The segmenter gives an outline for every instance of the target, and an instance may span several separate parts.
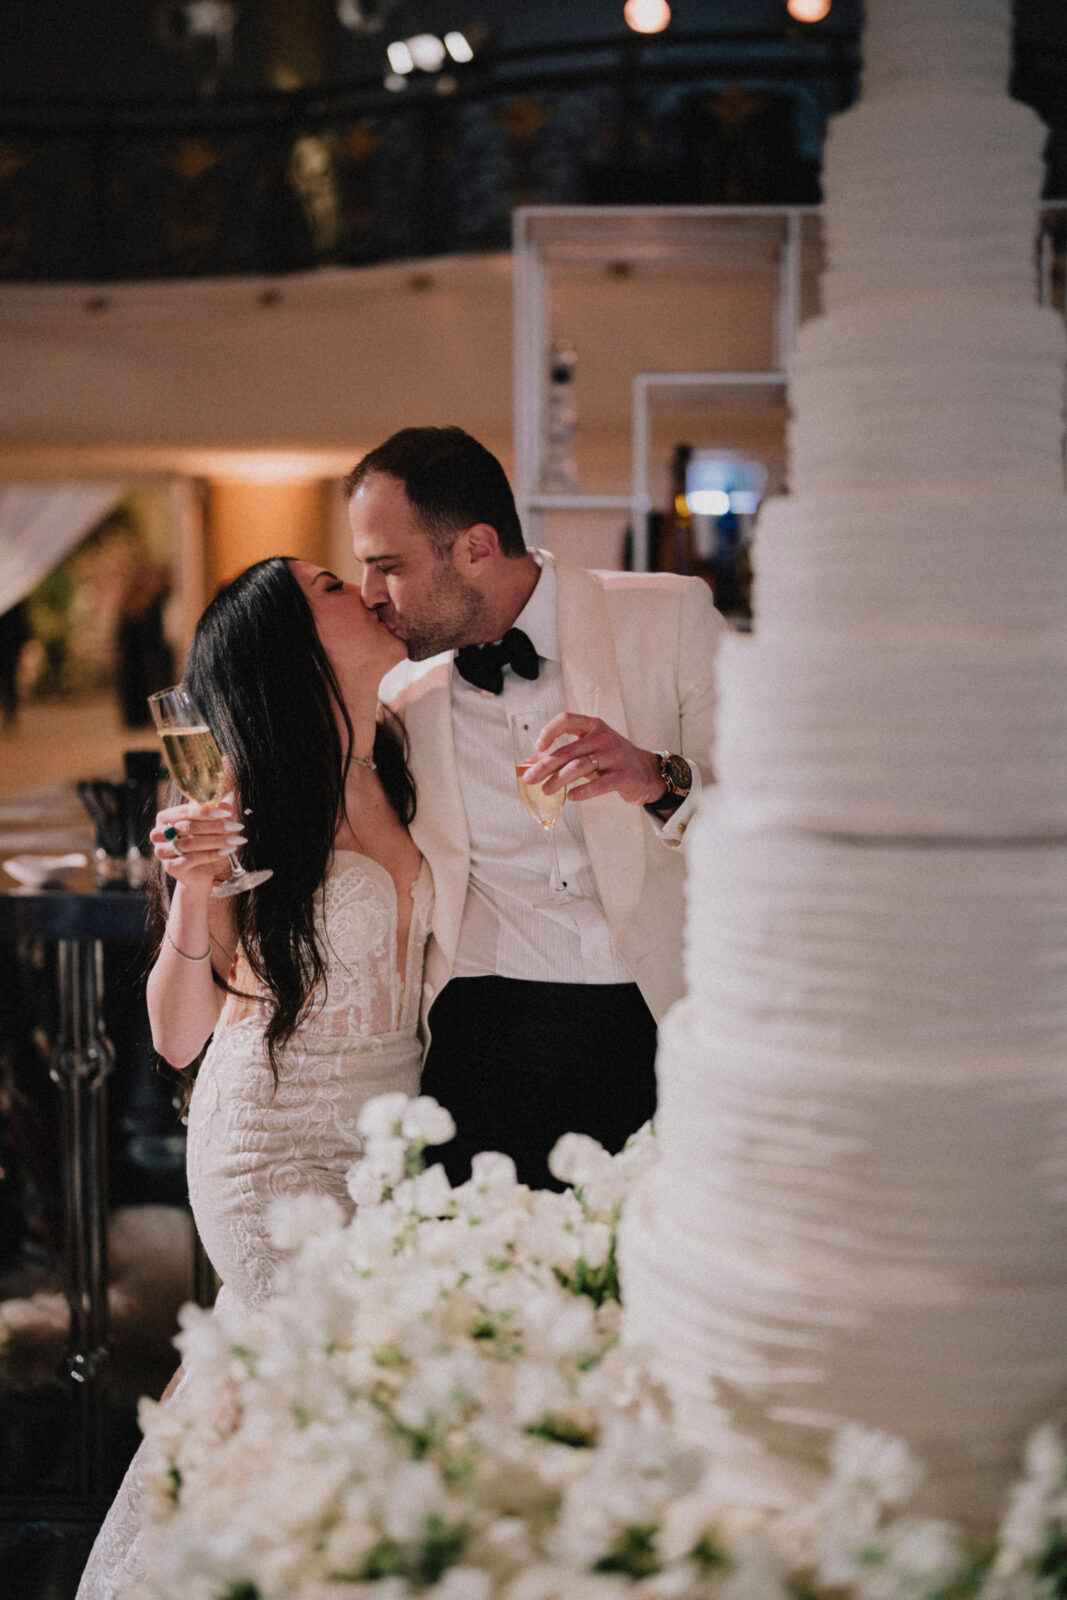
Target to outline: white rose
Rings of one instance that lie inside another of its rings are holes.
[[[1037,1557],[1043,1549],[1047,1535],[1049,1508],[1044,1485],[1040,1481],[1026,1480],[1013,1486],[1009,1494],[1008,1505],[999,1532],[1000,1544],[1017,1558],[1031,1560]]]
[[[487,1151],[473,1156],[471,1178],[454,1190],[453,1198],[461,1215],[482,1221],[513,1202],[524,1187],[518,1185],[514,1160],[501,1152]]]
[[[602,1176],[609,1170],[612,1158],[597,1141],[586,1135],[572,1132],[561,1136],[549,1154],[548,1165],[553,1175],[561,1181],[579,1187]]]
[[[449,1569],[441,1580],[426,1591],[427,1600],[492,1600],[492,1580],[490,1574],[482,1569],[466,1566],[457,1566]]]
[[[1041,1480],[1051,1489],[1060,1486],[1064,1480],[1066,1462],[1063,1437],[1055,1426],[1048,1424],[1035,1429],[1028,1437],[1025,1452],[1026,1473],[1029,1477]]]
[[[327,1569],[334,1572],[357,1572],[369,1554],[380,1541],[380,1531],[369,1522],[344,1519],[332,1530],[325,1546],[324,1556]]]
[[[428,1517],[444,1516],[448,1507],[448,1497],[437,1471],[429,1462],[409,1462],[400,1466],[389,1481],[380,1485],[381,1501],[379,1511],[386,1534],[392,1539],[402,1542],[417,1540],[423,1535]]]
[[[454,1137],[456,1129],[452,1115],[431,1096],[420,1096],[408,1102],[401,1120],[401,1134],[409,1142],[421,1140],[430,1145],[444,1144]]]
[[[311,1581],[321,1581],[324,1576],[321,1570],[320,1559],[304,1542],[288,1541],[261,1554],[256,1565],[257,1590],[265,1594],[288,1594],[305,1593],[304,1586]]]
[[[721,1586],[716,1588],[716,1600],[789,1600],[791,1590],[780,1562],[767,1542],[756,1534],[741,1537],[731,1548],[730,1555],[732,1566]]]
[[[444,1169],[440,1164],[436,1164],[425,1171],[398,1184],[394,1191],[392,1199],[397,1211],[412,1217],[433,1218],[443,1216],[449,1209],[452,1199],[452,1190]]]
[[[595,1270],[604,1266],[607,1262],[614,1231],[604,1222],[588,1222],[579,1230],[579,1255],[589,1268]]]
[[[888,1526],[877,1540],[883,1560],[863,1566],[857,1585],[858,1594],[865,1600],[898,1600],[904,1596],[934,1594],[952,1589],[952,1579],[961,1576],[965,1567],[964,1548],[959,1529],[939,1520],[914,1517],[902,1517]]]
[[[373,1097],[364,1104],[360,1111],[357,1123],[358,1130],[366,1139],[391,1138],[399,1135],[405,1111],[409,1103],[409,1096],[396,1092]]]
[[[580,1574],[567,1567],[544,1564],[525,1569],[504,1589],[504,1600],[626,1600],[632,1591],[629,1579],[595,1574]]]
[[[923,1479],[923,1470],[903,1441],[888,1434],[856,1425],[846,1425],[835,1435],[830,1454],[832,1473],[831,1494],[835,1484],[847,1486],[872,1495],[883,1505],[891,1506],[905,1503],[915,1492]]]
[[[267,1214],[268,1236],[272,1245],[279,1250],[296,1250],[317,1234],[329,1234],[340,1228],[346,1219],[339,1202],[330,1196],[310,1191],[278,1198],[271,1202]]]
[[[385,1188],[394,1188],[405,1177],[405,1161],[407,1146],[401,1138],[381,1136],[370,1142],[365,1154],[349,1169],[346,1180],[348,1189],[356,1203],[373,1204],[378,1203]]]

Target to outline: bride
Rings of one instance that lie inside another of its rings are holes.
[[[188,1067],[211,1037],[190,1099],[187,1155],[189,1190],[196,1226],[226,1294],[257,1304],[268,1298],[277,1257],[268,1239],[267,1212],[276,1196],[314,1189],[347,1202],[344,1173],[359,1152],[358,1114],[366,1099],[395,1090],[417,1094],[422,1051],[417,1032],[423,952],[431,920],[431,877],[406,831],[416,803],[399,730],[383,717],[376,694],[381,678],[407,651],[362,603],[358,588],[307,562],[272,558],[246,570],[216,597],[199,621],[183,676],[231,766],[235,795],[213,807],[183,804],[159,812],[151,836],[158,863],[175,883],[158,956],[148,982],[148,1005],[155,1047],[173,1066]],[[131,1600],[136,1593],[143,1462],[136,1456],[89,1557],[76,1600]],[[210,892],[233,848],[250,868],[270,865],[274,876],[249,894],[215,900]]]

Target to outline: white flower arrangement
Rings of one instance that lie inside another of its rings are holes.
[[[254,1311],[223,1299],[212,1314],[189,1306],[181,1316],[186,1379],[173,1402],[141,1405],[152,1461],[144,1550],[150,1600],[689,1600],[1032,1600],[1067,1593],[1067,1491],[1062,1440],[1049,1428],[1035,1435],[995,1549],[978,1550],[962,1530],[903,1511],[921,1475],[902,1443],[853,1427],[836,1443],[830,1479],[815,1502],[787,1513],[725,1505],[711,1490],[698,1456],[675,1442],[666,1400],[637,1356],[619,1345],[615,1234],[627,1189],[656,1157],[654,1136],[645,1129],[615,1158],[584,1136],[568,1134],[553,1151],[552,1170],[570,1190],[530,1192],[507,1156],[482,1154],[468,1183],[452,1190],[439,1166],[422,1167],[425,1150],[454,1132],[448,1113],[430,1099],[384,1096],[366,1106],[360,1124],[367,1150],[348,1178],[357,1212],[349,1222],[335,1201],[309,1195],[277,1203],[275,1244],[288,1251],[268,1306]]]

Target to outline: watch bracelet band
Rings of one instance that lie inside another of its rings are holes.
[[[644,809],[651,814],[659,815],[665,812],[672,812],[680,807],[688,797],[666,790],[664,794],[659,800],[645,804]]]
[[[655,751],[660,761],[661,772],[664,782],[664,794],[655,801],[644,804],[644,809],[652,815],[677,810],[688,798],[689,790],[681,793],[672,788],[667,778],[665,768],[672,755],[670,751]],[[689,766],[684,757],[678,758]]]

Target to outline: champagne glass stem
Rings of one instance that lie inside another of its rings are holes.
[[[563,880],[559,860],[554,823],[546,827],[550,841],[552,853],[552,866],[550,876],[550,891],[554,894],[562,894],[566,889],[566,885]]]

